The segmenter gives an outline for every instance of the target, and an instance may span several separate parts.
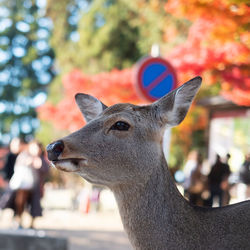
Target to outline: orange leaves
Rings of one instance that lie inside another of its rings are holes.
[[[222,94],[227,98],[240,105],[243,105],[250,106],[250,84],[249,69],[246,67],[241,69],[241,71],[238,67],[234,67],[222,73],[222,76],[224,80],[222,87],[223,87],[223,91]]]
[[[42,119],[51,121],[57,128],[64,129],[71,131],[74,131],[83,126],[84,122],[81,114],[74,101],[75,94],[80,92],[87,93],[96,97],[108,106],[120,102],[124,102],[137,103],[141,102],[135,91],[132,80],[132,69],[117,70],[115,69],[110,72],[105,72],[94,75],[87,75],[76,69],[63,77],[64,97],[55,107],[52,104],[48,103],[39,108],[40,119]]]
[[[67,75],[63,79],[63,83],[65,91],[65,95],[68,97],[73,96],[78,92],[85,92],[94,96],[100,99],[108,105],[123,101],[124,102],[129,102],[136,103],[140,102],[136,93],[133,87],[132,78],[132,69],[128,69],[120,70],[115,69],[110,72],[104,72],[94,75],[86,75],[79,70],[75,70]]]
[[[239,4],[239,1],[235,2],[226,0],[189,0],[187,5],[187,1],[183,0],[170,0],[166,2],[165,8],[166,12],[172,13],[176,16],[181,17],[186,17],[192,21],[196,21],[196,19],[201,17],[208,20],[212,20],[213,22],[217,22],[217,24],[221,23],[225,23],[232,24],[232,22],[237,23],[244,23],[248,22],[247,17],[249,17],[249,7],[243,2]]]
[[[246,29],[249,25],[250,7],[246,4],[237,0],[220,0],[216,1],[210,0],[191,0],[187,2],[186,0],[168,0],[165,6],[165,11],[182,18],[187,18],[192,22],[187,39],[184,43],[174,48],[168,53],[167,58],[175,68],[178,74],[178,83],[182,83],[197,75],[203,75],[203,84],[208,84],[221,83],[221,93],[227,98],[240,105],[250,105],[250,80],[249,76],[250,66],[250,32]],[[71,72],[63,77],[64,99],[55,106],[48,103],[40,108],[40,117],[51,121],[59,128],[67,129],[71,131],[75,130],[83,125],[83,120],[79,110],[74,102],[74,95],[79,92],[84,92],[92,95],[98,98],[108,105],[111,105],[118,102],[129,102],[137,104],[143,102],[137,95],[132,80],[133,76],[132,69],[128,69],[118,70],[114,69],[110,72],[105,72],[94,75],[86,75],[80,70],[75,70]],[[166,42],[174,40],[178,32],[178,26],[174,23],[169,23],[163,35],[162,40]],[[181,125],[183,130],[189,133],[194,129],[198,129],[198,124],[205,127],[205,119],[196,121],[190,117]],[[156,0],[149,1],[153,9],[157,9],[160,5],[160,1]],[[138,1],[141,7],[148,5],[148,1]],[[204,117],[201,113],[196,117]],[[148,39],[148,37],[143,37],[140,39]]]
[[[38,111],[39,115],[39,118],[43,120],[47,120],[53,123],[54,126],[59,129],[64,130],[74,131],[78,129],[84,125],[84,121],[82,117],[80,112],[76,106],[74,102],[74,97],[70,100],[65,98],[64,99],[55,106],[54,107],[51,103],[47,103],[40,107],[39,107]]]
[[[243,2],[237,1],[232,1],[220,0],[216,1],[206,0],[192,0],[187,3],[183,0],[169,0],[165,7],[166,11],[171,13],[180,17],[185,17],[193,21],[187,40],[185,43],[173,49],[169,55],[174,66],[178,68],[180,78],[186,77],[187,75],[200,74],[204,76],[204,83],[207,79],[211,85],[214,77],[214,83],[221,82],[222,94],[227,98],[240,105],[250,105],[250,88],[249,84],[250,78],[249,74],[250,68],[250,32],[246,29],[249,25],[250,7]]]

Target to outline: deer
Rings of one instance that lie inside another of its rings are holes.
[[[181,123],[186,115],[193,100],[201,85],[202,77],[195,77],[156,101],[150,104],[140,106],[126,103],[121,103],[108,107],[95,97],[87,94],[76,94],[75,99],[77,104],[87,123],[83,128],[67,136],[48,145],[47,150],[49,160],[59,170],[76,173],[89,182],[108,187],[114,194],[124,228],[134,249],[138,250],[199,249],[250,249],[250,200],[235,204],[217,208],[199,207],[191,204],[180,193],[169,170],[163,151],[163,135],[165,130]]]

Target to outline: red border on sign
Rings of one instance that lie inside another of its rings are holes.
[[[167,61],[164,59],[160,57],[149,57],[151,56],[144,58],[139,61],[136,66],[135,73],[135,80],[136,88],[139,94],[144,98],[149,101],[156,101],[157,99],[158,98],[154,98],[148,94],[148,93],[143,87],[142,80],[142,76],[146,67],[150,64],[155,63],[160,63],[166,66],[168,70],[169,73],[172,74],[174,80],[173,82],[173,86],[172,90],[176,88],[177,86],[177,76],[175,70],[171,64]]]

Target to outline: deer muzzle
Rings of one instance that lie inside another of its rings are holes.
[[[48,154],[48,159],[53,162],[53,161],[57,161],[59,156],[61,155],[64,149],[64,144],[62,140],[61,140],[54,142],[48,145],[46,149]]]

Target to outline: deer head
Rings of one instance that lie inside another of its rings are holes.
[[[162,140],[163,134],[166,128],[176,126],[183,120],[187,113],[193,99],[201,84],[201,77],[196,77],[150,105],[140,106],[124,103],[115,105],[108,107],[96,98],[86,94],[78,94],[74,97],[80,109],[87,122],[85,127],[47,146],[48,155],[49,159],[58,169],[69,172],[74,172],[80,175],[91,183],[105,185],[110,187],[121,184],[145,183],[159,163],[161,161],[163,153],[162,146]]]

